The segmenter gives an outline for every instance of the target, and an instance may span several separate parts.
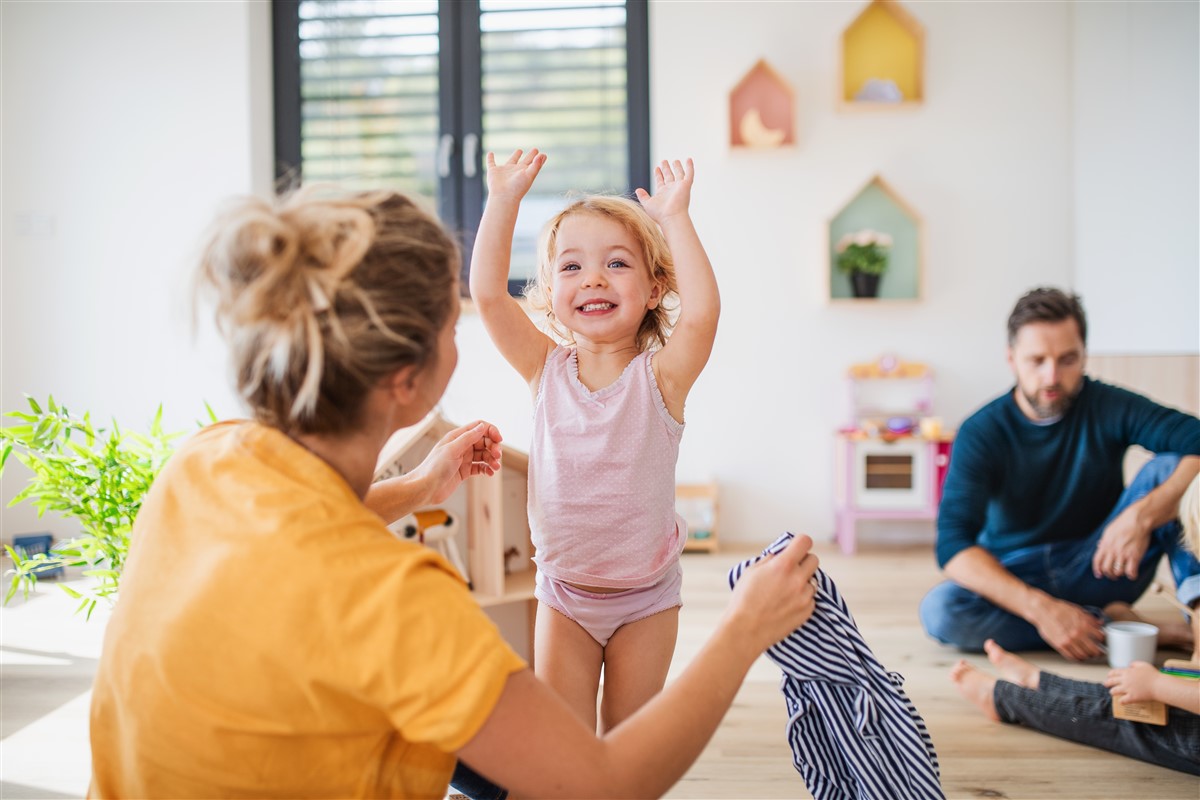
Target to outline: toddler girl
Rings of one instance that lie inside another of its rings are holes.
[[[537,565],[535,645],[535,673],[554,687],[581,718],[595,729],[601,669],[605,677],[598,730],[610,730],[663,688],[676,641],[681,580],[679,555],[686,541],[686,527],[674,511],[674,478],[687,394],[710,356],[719,314],[719,297],[713,271],[688,213],[694,173],[692,162],[663,162],[655,170],[655,195],[637,189],[638,203],[619,197],[593,196],[574,201],[547,223],[540,240],[538,273],[526,296],[533,311],[542,313],[556,339],[542,332],[507,290],[508,264],[518,207],[547,158],[536,150],[517,151],[501,165],[488,153],[488,201],[475,244],[469,288],[487,330],[503,356],[528,383],[534,398],[534,427],[530,450],[529,515]]]

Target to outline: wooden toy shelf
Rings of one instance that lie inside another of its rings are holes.
[[[526,508],[528,487],[528,455],[502,444],[502,466],[495,476],[477,476],[466,480],[442,506],[444,510],[465,520],[455,543],[459,552],[466,552],[466,567],[473,594],[516,651],[528,659],[532,656],[532,636],[536,602],[533,598],[535,567],[531,560],[533,553]],[[444,434],[456,427],[435,411],[415,426],[399,431],[385,445],[376,468],[375,481],[407,473],[420,464]]]
[[[676,509],[678,514],[684,518],[688,525],[688,537],[685,547],[685,552],[716,552],[718,545],[718,488],[716,483],[707,483],[681,484],[676,485]]]

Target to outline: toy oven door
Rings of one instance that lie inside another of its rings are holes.
[[[929,449],[924,439],[906,438],[888,442],[878,438],[855,442],[854,453],[854,481],[853,490],[855,507],[866,510],[917,510],[926,507],[929,498],[930,480]]]

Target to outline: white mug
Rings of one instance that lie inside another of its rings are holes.
[[[1111,667],[1116,668],[1129,667],[1135,660],[1153,663],[1156,653],[1158,628],[1151,624],[1133,621],[1114,621],[1104,627],[1106,637],[1108,662]]]

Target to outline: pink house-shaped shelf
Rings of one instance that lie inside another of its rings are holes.
[[[765,60],[759,60],[730,93],[729,132],[731,147],[770,148],[796,144],[795,100],[792,88]]]

